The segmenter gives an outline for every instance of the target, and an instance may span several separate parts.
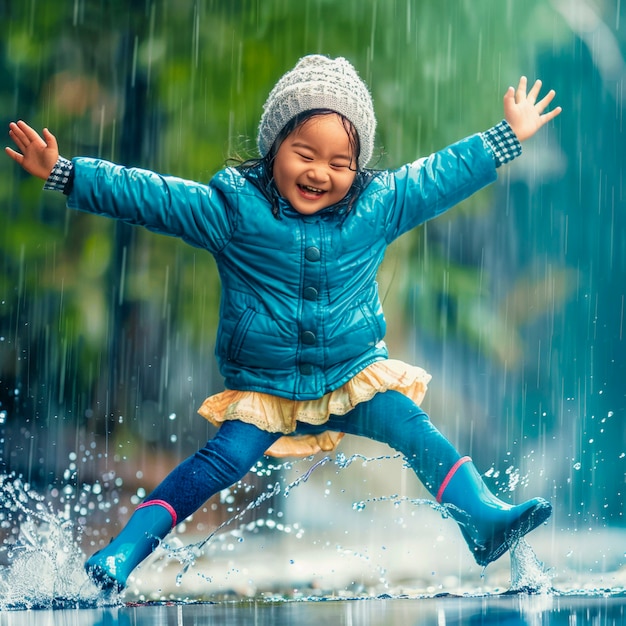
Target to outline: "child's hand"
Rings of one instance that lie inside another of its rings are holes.
[[[6,153],[29,173],[46,181],[58,159],[59,153],[56,139],[47,129],[43,128],[43,138],[32,128],[22,121],[15,123],[11,121],[9,133],[20,152],[14,150],[8,147],[5,148]]]
[[[547,113],[543,113],[555,96],[555,90],[550,90],[547,95],[537,102],[538,97],[542,84],[540,80],[536,81],[527,95],[527,78],[522,75],[516,90],[510,86],[504,97],[504,112],[505,118],[521,143],[533,135],[545,124],[553,119],[561,113],[561,107],[557,107]]]

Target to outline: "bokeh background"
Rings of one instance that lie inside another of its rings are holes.
[[[626,357],[624,329],[626,250],[624,103],[626,4],[616,0],[299,0],[67,0],[0,0],[0,127],[18,118],[55,133],[63,156],[94,156],[205,182],[230,158],[254,156],[256,131],[263,103],[274,82],[304,53],[347,56],[370,86],[379,123],[374,167],[392,167],[416,159],[501,120],[503,92],[523,74],[555,89],[564,114],[524,145],[524,156],[501,170],[499,181],[442,217],[401,238],[390,251],[379,277],[389,324],[388,341],[392,355],[422,365],[434,375],[425,406],[435,422],[463,453],[469,453],[502,498],[514,500],[541,494],[554,502],[556,531],[624,526],[626,458]],[[62,194],[48,193],[6,157],[0,160],[0,468],[52,494],[79,492],[83,485],[97,485],[98,500],[111,504],[102,523],[117,524],[172,466],[204,444],[213,430],[195,411],[205,397],[222,389],[213,354],[219,295],[218,278],[211,255],[169,238],[65,208]],[[364,467],[334,494],[350,510],[355,500],[392,493],[425,494],[400,463]],[[392,454],[379,444],[345,438],[342,451],[372,456]],[[77,505],[72,514],[87,528],[95,524],[98,511]],[[325,479],[306,485],[308,504],[324,499]],[[208,506],[209,527],[223,519],[219,506]]]

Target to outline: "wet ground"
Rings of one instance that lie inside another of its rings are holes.
[[[511,552],[483,569],[474,563],[455,524],[429,507],[393,507],[393,515],[388,515],[389,502],[369,503],[365,515],[360,509],[343,511],[340,524],[320,510],[324,524],[304,526],[294,523],[271,526],[261,519],[224,533],[204,545],[202,535],[174,535],[131,575],[126,592],[103,603],[99,592],[86,578],[83,567],[85,555],[77,548],[73,528],[56,515],[45,515],[42,523],[22,523],[20,546],[5,546],[7,567],[0,567],[0,626],[200,625],[237,626],[241,624],[363,626],[457,625],[600,626],[626,624],[626,528],[598,528],[564,529],[558,520],[533,532],[528,544],[523,539]],[[294,519],[308,519],[301,510]]]
[[[448,626],[542,626],[621,625],[626,623],[626,598],[622,596],[568,596],[515,594],[478,597],[388,598],[348,600],[309,600],[284,602],[256,601],[224,603],[184,604],[125,606],[100,609],[82,609],[54,611],[12,611],[0,613],[0,625],[6,626],[107,626],[117,624],[124,626],[162,626],[203,625],[238,626],[243,625],[272,626],[304,626],[324,624],[335,626],[419,626],[423,625]]]

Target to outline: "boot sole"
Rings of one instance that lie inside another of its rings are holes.
[[[104,568],[99,565],[94,564],[92,565],[86,565],[85,570],[91,581],[105,593],[109,593],[113,592],[118,593],[123,592],[125,585],[121,583],[110,575]]]
[[[498,559],[518,541],[524,536],[543,523],[549,518],[552,512],[552,507],[550,503],[546,501],[540,501],[532,508],[527,511],[521,516],[516,525],[507,529],[499,536],[495,536],[488,545],[475,547],[472,553],[477,563],[483,567]],[[461,527],[462,532],[466,540],[471,545],[472,540],[463,527]]]

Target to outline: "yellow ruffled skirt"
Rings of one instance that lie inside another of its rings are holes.
[[[369,400],[377,393],[394,390],[402,393],[419,405],[423,399],[431,377],[424,369],[396,360],[384,360],[373,363],[339,388],[316,400],[296,401],[259,392],[227,390],[207,398],[197,412],[216,426],[228,420],[238,420],[249,423],[269,432],[279,432],[285,434],[265,453],[270,456],[279,457],[293,456],[304,457],[323,451],[333,451],[344,434],[328,430],[316,435],[289,435],[295,431],[298,422],[319,425],[328,421],[330,415],[344,415],[358,404]]]

